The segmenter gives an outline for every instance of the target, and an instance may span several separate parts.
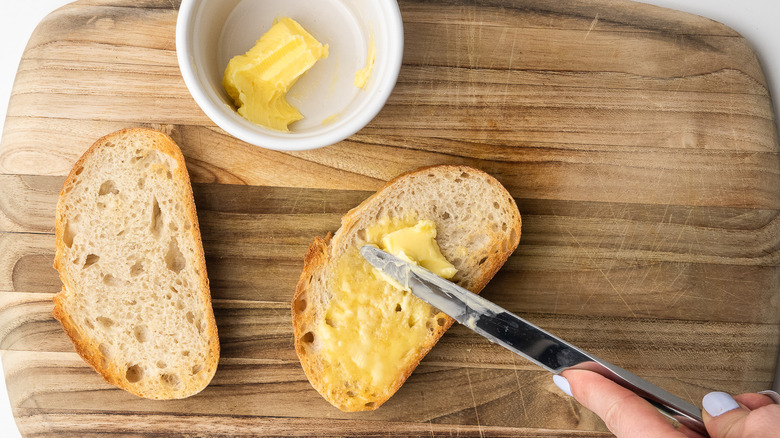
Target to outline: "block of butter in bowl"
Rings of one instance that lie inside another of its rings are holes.
[[[298,23],[289,18],[285,17],[274,23],[270,30],[260,38],[253,48],[245,54],[233,57],[229,62],[223,78],[223,86],[237,108],[240,115],[250,121],[259,125],[282,131],[288,131],[289,124],[303,118],[302,114],[287,101],[287,93],[302,75],[312,68],[319,59],[326,58],[328,54],[328,46],[319,42]]]
[[[213,122],[228,133],[251,144],[277,150],[307,150],[329,145],[345,139],[360,130],[378,114],[394,88],[400,68],[403,51],[403,25],[396,0],[359,1],[355,0],[268,0],[264,1],[238,0],[182,0],[177,22],[176,45],[179,66],[186,85],[198,105]]]

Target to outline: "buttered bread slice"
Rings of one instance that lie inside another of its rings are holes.
[[[316,390],[332,404],[345,412],[376,409],[396,392],[422,359],[454,321],[376,271],[359,255],[359,247],[372,244],[414,262],[478,294],[517,247],[520,238],[521,218],[514,200],[500,183],[486,173],[470,167],[445,165],[423,168],[397,177],[343,217],[341,227],[332,237],[316,238],[307,251],[304,268],[292,302],[292,315],[296,350],[307,377]]]

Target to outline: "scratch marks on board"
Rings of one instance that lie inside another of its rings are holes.
[[[468,9],[466,16],[467,22],[466,26],[468,27],[467,47],[468,67],[473,69],[479,67],[479,46],[478,41],[482,41],[482,33],[483,27],[473,9]]]
[[[512,34],[512,41],[506,73],[505,78],[504,89],[502,95],[502,107],[506,107],[506,100],[509,93],[509,85],[511,81],[512,71],[515,54],[515,50],[517,39],[517,34]]]
[[[293,215],[298,213],[298,205],[303,197],[303,191],[301,190],[297,190],[294,198],[293,201],[290,211]]]
[[[620,299],[625,305],[633,317],[638,317],[634,311],[628,303],[625,298],[622,292],[618,290],[609,278],[607,274],[600,268],[599,271],[612,289],[616,293]]]
[[[465,369],[470,393],[472,398],[472,402],[474,409],[477,426],[480,434],[480,437],[484,437],[484,433],[480,422],[478,409],[477,408],[476,397],[475,399],[474,392],[472,382],[471,382],[469,369],[467,366]]]
[[[591,23],[590,26],[583,39],[583,41],[587,40],[588,37],[592,30],[594,29],[598,22],[598,17],[599,17],[598,13],[597,13]]]
[[[623,293],[613,284],[606,272],[602,268],[598,267],[598,263],[593,256],[571,231],[570,229],[566,228],[566,231],[573,240],[577,246],[585,255],[588,259],[592,267],[601,274],[611,288],[625,305],[633,317],[637,316],[636,314],[625,298]],[[595,292],[595,290],[587,299],[583,305],[587,304]]]
[[[520,381],[516,362],[517,356],[513,354],[511,355],[512,359],[513,368],[517,384],[517,394],[519,395],[521,403],[521,407],[523,412],[523,418],[528,418],[528,414],[526,406],[524,399],[524,396],[521,382]]]

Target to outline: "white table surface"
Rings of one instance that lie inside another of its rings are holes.
[[[775,48],[780,42],[780,27],[777,23],[780,18],[780,0],[646,0],[644,2],[697,14],[719,21],[733,28],[750,41],[759,56],[770,86],[775,108],[780,107],[780,55]],[[4,125],[9,97],[18,65],[26,43],[38,22],[50,12],[70,2],[70,0],[33,0],[24,2],[8,1],[0,1],[0,53],[2,57],[0,64],[0,134]],[[0,437],[11,438],[20,436],[10,409],[4,378],[0,378]],[[775,378],[776,389],[780,378]],[[3,367],[0,363],[0,374]]]

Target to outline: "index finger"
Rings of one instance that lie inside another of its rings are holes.
[[[687,436],[676,430],[671,422],[646,401],[627,389],[598,374],[583,370],[566,370],[562,374],[569,382],[575,399],[602,418],[610,430],[619,438],[683,438]]]

